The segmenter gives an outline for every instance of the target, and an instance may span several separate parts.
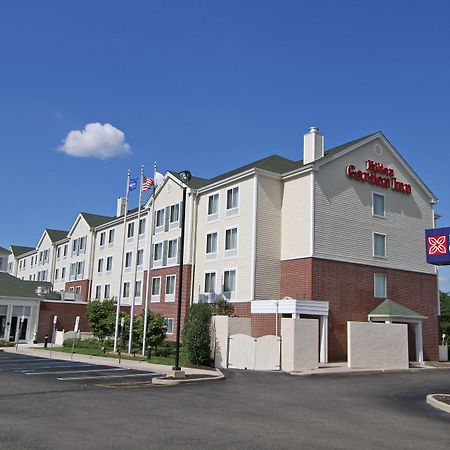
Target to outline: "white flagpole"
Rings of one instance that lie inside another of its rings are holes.
[[[122,293],[123,268],[123,260],[125,245],[126,221],[127,221],[128,209],[129,188],[130,180],[130,170],[128,170],[126,191],[125,206],[124,218],[123,225],[123,229],[122,250],[121,255],[120,268],[119,287],[117,304],[116,313],[115,328],[114,343],[114,347],[113,351],[116,352],[117,350],[117,342],[119,323],[120,310]]]
[[[139,245],[139,232],[141,213],[142,193],[144,173],[144,167],[142,164],[141,168],[140,185],[139,200],[138,205],[137,228],[136,249],[135,253],[134,274],[134,284],[131,290],[132,294],[132,301],[130,313],[130,328],[129,332],[128,353],[131,353],[132,343],[133,330],[134,320],[134,314],[136,291],[137,268]]]
[[[154,166],[153,187],[153,191],[152,195],[153,197],[151,213],[149,216],[149,224],[148,224],[150,232],[150,243],[149,248],[150,253],[149,264],[147,274],[147,290],[145,298],[144,323],[143,343],[142,348],[142,355],[145,356],[146,340],[146,334],[148,318],[148,299],[152,292],[151,279],[150,275],[151,271],[153,252],[152,244],[153,242],[153,228],[152,224],[154,219],[154,194],[156,189],[155,182],[156,182],[155,177],[157,168],[157,164],[155,161]]]

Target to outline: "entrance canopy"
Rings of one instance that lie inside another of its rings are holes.
[[[399,323],[410,323],[415,325],[416,358],[419,363],[423,363],[423,348],[422,325],[423,320],[427,319],[427,317],[390,299],[386,299],[372,311],[368,315],[368,320],[372,322],[380,322],[391,323],[395,322]]]

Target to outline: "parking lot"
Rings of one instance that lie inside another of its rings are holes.
[[[118,367],[64,360],[52,359],[6,352],[0,352],[0,373],[14,373],[21,377],[42,378],[47,381],[53,382],[70,383],[82,383],[94,387],[103,387],[107,385],[115,385],[119,386],[125,384],[130,385],[131,383],[140,384],[151,381],[151,379],[160,374],[153,372],[147,372]]]

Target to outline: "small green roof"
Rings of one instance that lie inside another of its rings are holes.
[[[372,311],[369,313],[369,317],[387,317],[395,319],[396,318],[426,319],[427,317],[390,299],[386,299]]]
[[[49,236],[52,243],[59,241],[67,237],[68,231],[60,230],[54,230],[46,228],[46,230]]]
[[[21,255],[29,252],[36,249],[33,247],[26,247],[24,246],[10,245],[11,251],[15,257],[21,256]]]
[[[94,228],[116,219],[116,217],[106,216],[81,212],[80,214],[82,215],[90,227]]]
[[[8,253],[9,255],[10,251],[9,250],[4,248],[0,246],[0,253]]]
[[[39,286],[52,288],[52,284],[48,282],[38,281],[28,281],[22,280],[7,273],[0,272],[0,297],[38,298],[35,290]]]

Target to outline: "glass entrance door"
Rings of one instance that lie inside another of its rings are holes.
[[[11,319],[10,329],[9,336],[9,341],[15,342],[16,340],[17,326],[19,321],[17,316],[13,316]]]
[[[6,327],[6,315],[0,315],[0,339],[6,339],[5,335]]]

